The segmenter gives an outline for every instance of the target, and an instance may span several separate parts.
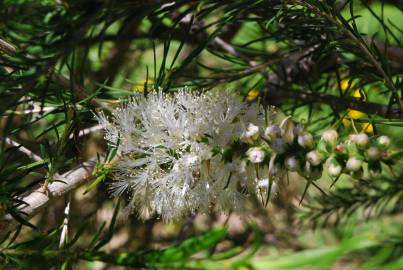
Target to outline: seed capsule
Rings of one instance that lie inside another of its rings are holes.
[[[350,157],[347,162],[346,165],[346,169],[351,172],[356,172],[360,170],[363,162],[355,157]]]

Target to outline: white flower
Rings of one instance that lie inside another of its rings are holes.
[[[259,147],[253,147],[249,149],[248,148],[247,154],[246,152],[249,161],[253,163],[260,163],[264,160],[265,154],[265,152]]]
[[[184,89],[172,94],[166,94],[156,90],[149,93],[147,97],[135,96],[125,105],[114,111],[109,119],[102,113],[96,116],[105,131],[105,139],[111,144],[117,146],[121,157],[117,162],[113,170],[114,181],[109,187],[114,195],[119,196],[128,193],[131,199],[128,211],[135,210],[143,219],[158,213],[166,221],[177,219],[194,212],[208,212],[212,204],[224,212],[233,209],[240,209],[243,199],[237,188],[240,182],[250,186],[246,178],[253,169],[245,168],[245,162],[240,162],[236,171],[229,164],[223,161],[221,155],[213,154],[213,149],[226,149],[243,133],[242,123],[250,123],[246,134],[253,139],[259,134],[259,127],[265,122],[259,104],[248,105],[237,96],[227,91],[212,91],[205,93],[193,92],[188,89]],[[261,162],[265,156],[261,149],[250,154],[253,162]]]

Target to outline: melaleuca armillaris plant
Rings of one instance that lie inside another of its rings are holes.
[[[335,182],[343,172],[360,179],[363,175],[363,164],[367,162],[370,175],[380,173],[382,161],[388,163],[390,156],[388,148],[390,144],[389,137],[383,136],[370,138],[364,133],[353,134],[342,140],[335,129],[330,129],[323,132],[321,136],[313,136],[302,124],[297,123],[274,107],[265,108],[257,102],[253,103],[243,102],[240,96],[232,92],[215,90],[203,93],[183,89],[173,93],[164,93],[156,90],[145,96],[141,95],[135,96],[126,104],[114,111],[111,118],[102,113],[96,116],[106,132],[105,139],[118,150],[119,155],[112,170],[114,182],[109,186],[112,194],[119,196],[127,192],[131,195],[128,211],[135,211],[144,218],[157,214],[167,221],[175,220],[195,212],[209,212],[213,206],[222,211],[242,211],[249,194],[256,194],[266,206],[272,193],[276,192],[278,180],[289,172],[296,172],[309,181],[307,186],[322,176],[325,169]]]

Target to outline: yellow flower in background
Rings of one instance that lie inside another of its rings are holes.
[[[136,83],[134,83],[132,87],[132,91],[139,93],[144,93],[144,86],[147,81],[147,88],[152,88],[154,82],[152,81],[154,80],[141,80]]]
[[[348,112],[347,116],[352,119],[359,119],[365,117],[365,113],[362,112],[357,110],[348,110]]]
[[[348,79],[344,79],[340,81],[340,86],[343,93],[345,93],[347,90],[352,89],[355,87],[355,83]]]
[[[358,100],[365,101],[367,100],[367,96],[363,90],[363,89],[355,87],[355,83],[349,79],[344,79],[340,81],[340,86],[343,93],[347,91],[349,92],[349,96],[354,98]],[[362,118],[366,116],[366,114],[360,111],[351,109],[347,109],[347,117],[348,119],[342,119],[342,124],[347,128],[351,126],[351,121],[350,119],[358,119]],[[373,131],[373,127],[371,123],[367,122],[362,124],[362,130],[367,133],[372,133]]]
[[[247,101],[252,101],[254,100],[259,96],[260,92],[260,91],[256,89],[253,89],[249,91],[246,98]]]
[[[373,133],[373,131],[374,129],[372,124],[368,122],[367,123],[363,123],[361,126],[363,131],[367,133]]]

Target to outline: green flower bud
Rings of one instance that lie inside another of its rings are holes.
[[[364,133],[358,133],[360,134],[352,135],[350,140],[358,146],[362,148],[368,145],[369,141],[368,135]]]
[[[305,128],[303,124],[298,123],[295,127],[294,126],[293,132],[295,136],[299,136],[303,134],[305,130]]]
[[[335,178],[338,177],[341,173],[343,169],[342,167],[336,159],[332,157],[331,157],[326,161],[326,165],[328,173],[330,176]]]
[[[338,138],[338,134],[336,130],[332,129],[323,131],[322,138],[325,142],[330,144],[331,145],[335,145],[337,142]]]
[[[298,136],[297,140],[299,145],[304,148],[313,148],[314,144],[313,135],[308,132],[303,132],[302,134]]]
[[[337,145],[336,144],[335,151],[336,153],[341,154],[346,154],[347,152],[346,146],[342,143],[341,143]]]
[[[358,159],[355,157],[350,157],[347,162],[346,165],[346,169],[351,172],[356,172],[360,170],[362,166],[363,161]]]
[[[379,148],[374,146],[369,147],[366,151],[366,156],[371,160],[379,160],[381,158],[381,154],[382,154]]]
[[[385,135],[381,135],[383,136],[378,137],[377,141],[380,148],[385,150],[386,149],[390,146],[390,143],[391,141],[389,137]]]
[[[322,161],[322,158],[318,151],[314,150],[312,150],[306,154],[306,158],[310,164],[314,166],[318,166]]]

